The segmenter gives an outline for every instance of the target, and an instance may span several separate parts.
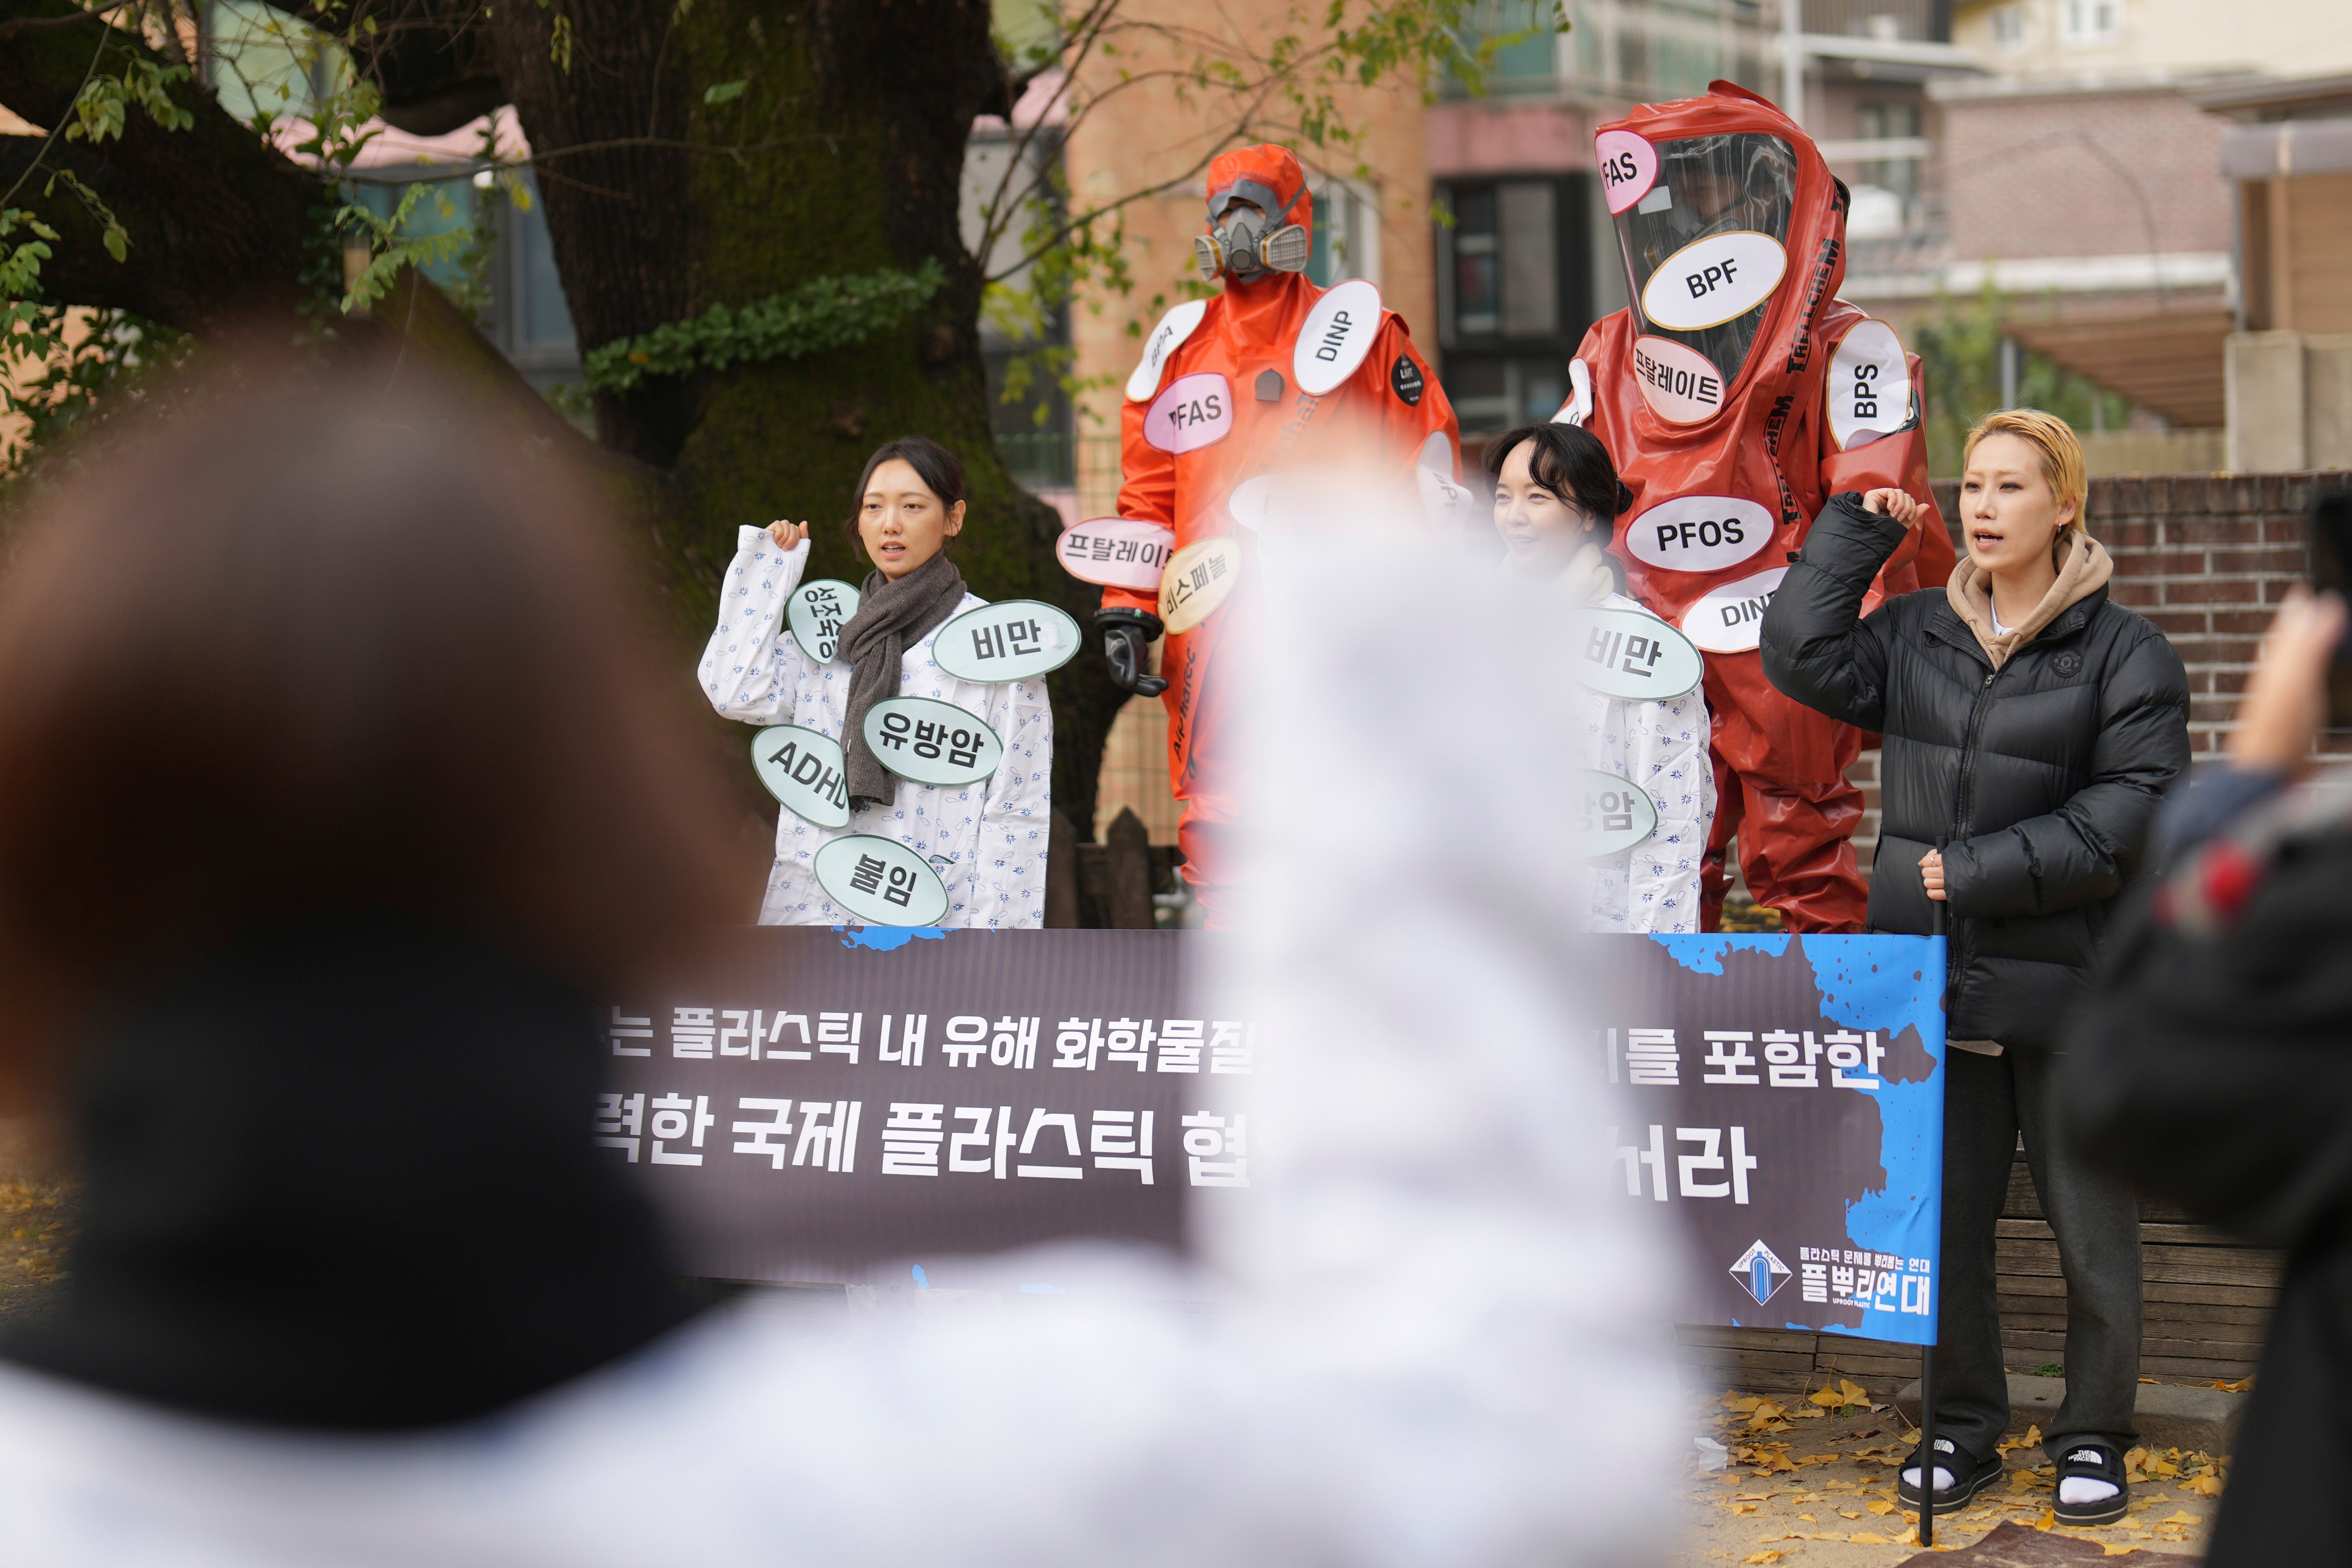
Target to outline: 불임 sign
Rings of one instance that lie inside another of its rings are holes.
[[[787,598],[787,627],[806,658],[819,665],[830,663],[837,652],[840,632],[856,614],[861,598],[858,588],[839,580],[821,579],[803,584]]]
[[[1607,935],[1593,938],[1600,1002],[1589,1049],[1593,1081],[1614,1084],[1621,1121],[1610,1131],[1609,1190],[1668,1226],[1698,1252],[1693,1296],[1677,1311],[1678,1322],[1825,1331],[1916,1344],[1934,1343],[1944,1095],[1944,939],[1893,936]]]
[[[1009,600],[977,607],[950,620],[933,635],[931,658],[940,669],[955,679],[983,684],[1018,681],[1051,672],[1075,658],[1083,647],[1076,620],[1056,606],[1035,600]]]
[[[594,1109],[593,1141],[640,1174],[679,1229],[694,1273],[730,1279],[904,1281],[919,1263],[934,1284],[956,1284],[955,1259],[1063,1238],[1100,1237],[1181,1248],[1188,1203],[1246,1201],[1252,1177],[1250,1111],[1243,1095],[1259,1066],[1255,1027],[1190,1001],[1181,961],[1202,938],[1195,932],[1085,931],[982,931],[755,927],[714,931],[696,965],[610,1009],[611,1077]]]
[[[833,839],[821,846],[813,858],[813,870],[821,888],[834,905],[865,924],[889,927],[935,926],[949,912],[950,897],[940,878],[925,858],[894,839],[860,833]]]

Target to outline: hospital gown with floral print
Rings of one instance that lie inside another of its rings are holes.
[[[927,858],[948,889],[950,910],[940,924],[953,928],[1036,929],[1043,925],[1051,802],[1052,715],[1042,679],[981,685],[942,672],[931,656],[935,630],[903,654],[898,694],[952,703],[988,723],[1004,745],[1003,760],[992,778],[968,785],[933,786],[898,778],[894,799],[857,811],[845,828],[823,828],[785,809],[780,812],[774,861],[760,916],[761,924],[858,924],[826,898],[814,875],[814,855],[830,839],[857,833],[889,837]],[[781,550],[764,527],[743,526],[723,584],[719,620],[698,671],[706,695],[720,714],[756,725],[791,723],[840,739],[845,717],[852,668],[845,658],[820,665],[807,658],[788,631],[785,603],[806,570],[809,544]],[[987,603],[967,593],[958,615]]]

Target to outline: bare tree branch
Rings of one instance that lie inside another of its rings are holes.
[[[109,0],[105,3],[92,9],[62,16],[15,18],[0,23],[0,43],[22,33],[62,28],[101,18],[135,2],[135,0]]]

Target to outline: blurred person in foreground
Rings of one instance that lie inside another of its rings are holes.
[[[1833,495],[1763,618],[1762,667],[1780,690],[1841,721],[1883,734],[1883,824],[1868,904],[1871,931],[1949,935],[1940,1303],[1936,1352],[1937,1507],[1958,1506],[2000,1479],[2009,1410],[1995,1266],[1996,1231],[2020,1138],[2068,1284],[2065,1394],[2043,1445],[2057,1475],[2053,1510],[2060,1523],[2092,1526],[2120,1519],[2129,1505],[2123,1458],[2133,1438],[2142,1310],[2137,1206],[2131,1191],[2087,1167],[2053,1130],[2053,1087],[2063,1016],[2083,998],[2116,899],[2136,870],[2164,792],[2188,764],[2187,681],[2180,658],[2153,624],[2109,598],[2110,556],[2083,528],[2085,459],[2070,426],[2048,413],[2014,409],[1990,416],[1969,434],[1958,510],[1966,552],[1945,586],[1893,597],[1865,617],[1858,611],[1874,575],[1928,513],[1897,489]],[[1915,1453],[1897,1481],[1902,1501],[1918,1504],[1921,1455]]]
[[[2206,1561],[2213,1568],[2352,1561],[2343,1542],[2342,1479],[2352,1468],[2345,1410],[2352,1401],[2352,924],[2345,916],[2352,878],[2352,784],[2339,770],[2311,775],[2308,762],[2328,714],[2328,666],[2347,623],[2341,598],[2296,591],[2277,614],[2221,764],[2202,769],[2168,805],[2158,827],[2161,878],[2123,921],[2094,1001],[2076,1023],[2060,1086],[2069,1125],[2091,1157],[2211,1225],[2288,1251],[2287,1267]]]
[[[650,1208],[580,1134],[601,1070],[596,995],[728,910],[707,836],[725,800],[693,767],[694,734],[651,664],[602,513],[514,428],[464,429],[479,411],[263,362],[259,395],[205,386],[168,423],[60,500],[0,581],[0,986],[9,997],[5,1067],[63,1096],[88,1190],[61,1309],[0,1342],[9,1387],[51,1379],[201,1417],[354,1431],[397,1431],[477,1416],[635,1351],[692,1315]]]
[[[0,1054],[18,1087],[59,1099],[88,1177],[87,1215],[63,1309],[0,1348],[0,1563],[53,1568],[491,1568],[810,1564],[1180,1568],[1204,1562],[1624,1567],[1655,1560],[1671,1440],[1663,1238],[1598,1182],[1606,1085],[1555,1041],[1573,1035],[1560,825],[1353,851],[1459,775],[1453,749],[1396,761],[1391,700],[1498,720],[1519,692],[1481,696],[1465,672],[1516,661],[1538,699],[1558,695],[1539,616],[1496,615],[1432,655],[1391,630],[1424,596],[1472,591],[1346,507],[1335,567],[1270,581],[1269,650],[1299,682],[1256,694],[1264,778],[1339,769],[1345,802],[1261,846],[1265,925],[1223,961],[1216,1004],[1283,1040],[1247,1085],[1263,1136],[1245,1202],[1197,1214],[1185,1264],[1079,1243],[997,1259],[1006,1280],[1056,1279],[1067,1296],[978,1295],[828,1336],[765,1317],[749,1298],[697,1314],[672,1287],[680,1261],[588,1123],[603,1056],[594,1000],[730,912],[703,830],[730,819],[692,726],[666,698],[594,494],[480,409],[379,363],[301,379],[265,362],[214,385],[131,456],[68,489],[0,583]],[[1523,724],[1495,736],[1498,805],[1530,812],[1561,771],[1559,738]],[[1381,701],[1326,701],[1352,680]]]

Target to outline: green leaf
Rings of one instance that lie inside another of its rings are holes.
[[[748,87],[748,79],[738,79],[730,82],[713,85],[705,90],[704,103],[713,105],[728,102],[742,95]]]

